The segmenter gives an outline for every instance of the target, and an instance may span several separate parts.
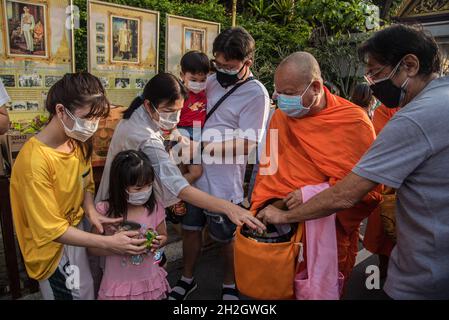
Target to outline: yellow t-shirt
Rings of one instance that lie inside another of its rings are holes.
[[[94,184],[91,163],[86,163],[79,148],[70,153],[59,152],[41,142],[33,136],[22,148],[13,166],[10,187],[11,204],[17,237],[29,276],[37,280],[44,280],[51,276],[57,268],[63,252],[63,245],[54,241],[64,233],[69,226],[77,226],[84,214],[82,207],[84,196],[86,191],[94,193]]]

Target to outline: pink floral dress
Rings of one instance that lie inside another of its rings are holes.
[[[154,264],[153,254],[149,253],[138,257],[125,256],[117,255],[107,256],[105,260],[104,272],[98,295],[98,300],[158,300],[165,299],[167,294],[170,290],[169,284],[167,280],[167,272],[158,264]],[[155,229],[165,218],[165,212],[163,207],[159,202],[156,208],[150,215],[145,214],[134,220],[143,226],[142,231],[150,228]],[[101,214],[105,215],[108,209],[108,202],[101,202],[97,204],[97,211]],[[132,262],[138,261],[138,264]]]

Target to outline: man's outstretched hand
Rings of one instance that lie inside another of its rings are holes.
[[[265,209],[260,210],[256,217],[261,221],[262,221],[264,225],[273,224],[278,224],[287,223],[284,219],[286,212],[275,207],[271,205],[268,206],[264,208]]]

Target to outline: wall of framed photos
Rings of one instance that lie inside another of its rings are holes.
[[[73,71],[72,31],[70,27],[70,0],[0,0],[0,78],[11,98],[8,107],[12,121],[32,119],[41,114],[45,114],[45,101],[49,88],[65,74]],[[158,72],[159,56],[159,38],[160,14],[156,11],[94,0],[88,0],[87,34],[88,64],[88,71],[99,77],[105,87],[108,97],[114,105],[127,107],[136,95],[140,94],[148,80]],[[220,31],[220,23],[167,14],[165,46],[166,71],[178,76],[180,71],[179,62],[183,54],[190,50],[200,50],[212,57],[212,42]]]
[[[0,78],[11,98],[9,109],[12,119],[31,118],[44,112],[46,96],[50,87],[66,73],[72,72],[72,64],[71,33],[70,24],[66,25],[67,16],[66,9],[70,1],[66,0],[1,0],[0,17]]]

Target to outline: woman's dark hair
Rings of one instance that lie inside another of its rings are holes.
[[[372,91],[369,86],[368,84],[363,83],[355,86],[351,97],[351,102],[363,108],[368,108],[373,98]]]
[[[123,119],[129,119],[135,110],[141,106],[146,99],[156,108],[163,102],[173,103],[180,98],[187,99],[188,95],[188,91],[178,78],[169,73],[160,73],[149,80],[144,89],[142,96],[136,97],[131,103],[128,109],[124,112]]]
[[[75,110],[83,107],[90,106],[90,111],[84,118],[106,118],[109,114],[110,104],[105,95],[105,91],[101,82],[98,78],[91,74],[86,72],[72,73],[65,74],[63,78],[56,82],[50,89],[47,95],[46,104],[46,109],[50,115],[51,120],[56,113],[56,105],[61,104],[73,114]],[[84,143],[77,140],[70,140],[79,146],[86,162],[90,160],[93,149],[91,137]]]
[[[255,42],[253,38],[244,28],[240,27],[233,27],[225,30],[218,35],[215,39],[213,43],[213,53],[214,57],[217,53],[223,53],[226,60],[236,60],[243,61],[250,58],[252,59],[254,57],[255,47]]]
[[[418,74],[428,75],[432,73],[439,73],[441,69],[441,61],[440,52],[437,44],[432,36],[425,33],[422,29],[415,26],[396,24],[375,33],[372,37],[367,40],[359,47],[358,52],[361,59],[365,62],[368,54],[381,64],[393,67],[397,65],[406,54],[414,54],[418,59],[420,64]]]
[[[126,189],[131,186],[145,186],[152,183],[154,179],[154,173],[149,159],[142,151],[128,150],[120,152],[116,155],[111,165],[109,184],[109,207],[107,215],[111,217],[123,217],[126,221],[128,202],[128,197]],[[149,199],[144,205],[150,213],[155,209],[156,203],[153,191]]]
[[[193,50],[195,51],[190,51],[183,55],[180,62],[181,70],[184,74],[188,72],[195,74],[200,74],[202,73],[206,75],[210,72],[210,61],[206,54],[202,52]]]

